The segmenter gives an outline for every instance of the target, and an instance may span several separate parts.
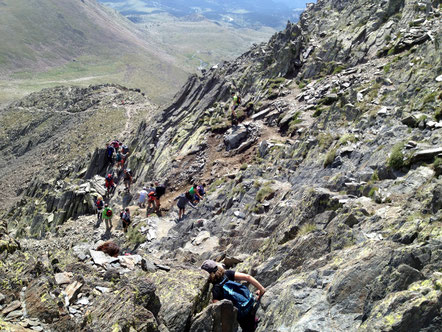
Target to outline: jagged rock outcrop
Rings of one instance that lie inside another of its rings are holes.
[[[0,255],[4,257],[7,256],[8,253],[12,253],[18,249],[20,249],[20,245],[18,241],[17,241],[8,234],[7,226],[7,222],[5,221],[1,221],[0,219]]]
[[[233,331],[237,331],[238,325],[236,318],[236,309],[229,300],[223,300],[209,306],[196,316],[190,328],[190,332],[214,332]]]
[[[98,148],[103,149],[107,141],[117,138],[123,141],[127,139],[132,129],[137,126],[142,119],[154,114],[155,108],[145,96],[137,89],[130,89],[114,84],[103,84],[86,88],[70,87],[60,87],[39,91],[0,109],[0,120],[2,124],[0,131],[0,151],[4,157],[0,162],[0,186],[4,189],[1,199],[1,213],[7,212],[17,195],[22,194],[24,189],[35,178],[45,181],[52,179],[76,178],[84,172],[94,151]]]

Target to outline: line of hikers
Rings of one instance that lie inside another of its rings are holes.
[[[120,177],[121,175],[121,171],[119,174],[115,175],[113,171],[110,171],[105,177],[105,182],[106,196],[109,196],[108,197],[114,193],[116,188],[116,183]],[[131,170],[132,169],[128,169],[124,168],[122,172],[123,176],[123,179],[126,191],[130,191],[131,184],[133,183],[133,174]]]
[[[96,202],[95,202],[97,214],[97,223],[95,227],[98,228],[102,221],[104,220],[106,229],[106,233],[110,233],[112,229],[112,225],[113,211],[109,204],[105,203],[102,196],[98,196]],[[128,228],[131,224],[131,220],[130,209],[126,207],[125,209],[121,210],[120,215],[120,220],[122,221],[123,229],[124,233],[127,233]]]
[[[122,169],[123,169],[126,161],[130,153],[128,146],[124,144],[118,140],[114,140],[107,144],[106,145],[106,156],[108,163],[112,165],[115,163],[117,168]]]

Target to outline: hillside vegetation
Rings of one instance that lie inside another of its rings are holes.
[[[186,74],[158,44],[150,42],[140,34],[133,24],[115,11],[107,9],[93,0],[38,0],[3,0],[0,4],[0,23],[2,30],[0,37],[0,100],[11,100],[18,96],[47,87],[69,83],[79,84],[102,83],[112,81],[126,84],[132,87],[142,87],[148,95],[158,101],[163,101],[171,97],[185,80]]]

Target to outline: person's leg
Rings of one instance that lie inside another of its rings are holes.
[[[250,314],[246,316],[241,318],[238,318],[238,322],[243,332],[254,332],[256,323],[255,320],[255,316],[254,314]]]

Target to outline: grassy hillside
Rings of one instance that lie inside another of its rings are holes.
[[[136,17],[139,19],[138,27],[149,39],[160,45],[167,45],[168,52],[176,57],[182,67],[191,72],[200,67],[206,68],[210,65],[226,60],[231,60],[250,49],[253,43],[266,42],[276,31],[269,27],[262,27],[258,29],[240,28],[234,28],[226,24],[209,20],[199,15],[179,19],[167,13],[163,12],[147,15],[140,15]]]
[[[157,45],[149,41],[139,33],[132,23],[114,11],[101,6],[94,0],[0,0],[0,25],[2,29],[0,36],[0,103],[42,88],[67,83],[87,84],[112,81],[143,88],[150,97],[154,97],[157,102],[170,97],[184,81],[187,75],[184,71],[178,68],[173,58],[169,56]]]

